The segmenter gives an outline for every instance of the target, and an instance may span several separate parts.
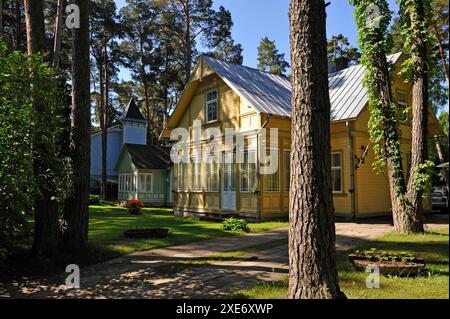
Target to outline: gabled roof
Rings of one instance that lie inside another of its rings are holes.
[[[136,104],[133,98],[129,100],[129,102],[121,117],[121,120],[127,119],[126,120],[142,121],[146,121],[145,117],[142,114]]]
[[[125,144],[124,147],[128,152],[135,167],[139,169],[164,169],[169,168],[172,164],[170,157],[170,148],[164,147],[157,145],[145,145],[129,144]]]
[[[252,107],[258,112],[287,117],[291,117],[291,86],[290,79],[284,76],[274,75],[255,69],[219,60],[209,56],[202,56],[202,59],[209,64],[220,77],[242,98]],[[361,65],[355,65],[337,72],[329,74],[329,79],[331,110],[331,121],[337,121],[353,119],[357,117],[368,102],[367,95],[362,83],[365,71],[365,67]],[[393,55],[388,56],[388,61],[392,63],[396,63],[402,54],[398,53]]]

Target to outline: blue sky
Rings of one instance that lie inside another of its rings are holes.
[[[288,17],[289,5],[290,0],[214,0],[214,7],[217,8],[222,5],[231,12],[234,23],[232,33],[235,40],[243,46],[244,64],[251,67],[256,67],[257,63],[257,48],[261,39],[267,35],[271,40],[275,40],[277,47],[281,53],[285,53],[287,61],[289,61],[289,21]],[[355,22],[353,14],[353,7],[348,4],[348,0],[330,0],[331,4],[327,8],[327,37],[341,33],[349,38],[352,45],[357,46],[357,34]],[[398,6],[394,0],[389,0],[392,11],[398,11]],[[124,6],[125,0],[116,0],[118,7]],[[127,72],[125,71],[121,72],[122,77],[128,78]]]

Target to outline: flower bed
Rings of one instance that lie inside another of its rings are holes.
[[[425,268],[425,263],[423,259],[416,258],[416,257],[405,253],[395,254],[391,254],[373,249],[369,250],[363,251],[358,250],[348,256],[348,258],[357,270],[361,271],[365,271],[367,266],[378,266],[382,275],[390,275],[403,277],[410,276],[416,276],[421,270]]]
[[[139,215],[141,214],[141,210],[144,206],[144,203],[141,201],[137,199],[131,199],[127,201],[127,207],[131,215]]]

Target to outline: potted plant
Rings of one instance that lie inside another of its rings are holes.
[[[127,207],[130,214],[135,215],[139,215],[141,214],[141,210],[144,206],[144,203],[141,201],[137,199],[129,199],[127,203]]]

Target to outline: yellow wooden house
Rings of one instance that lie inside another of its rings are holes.
[[[174,184],[174,213],[179,216],[201,215],[228,216],[239,216],[254,220],[262,220],[287,218],[289,207],[289,190],[291,134],[291,86],[289,78],[270,74],[251,68],[218,60],[208,56],[201,56],[194,72],[164,130],[161,135],[161,139],[169,139],[174,128],[186,128],[192,138],[194,121],[201,121],[202,129],[217,128],[223,133],[226,129],[232,129],[246,135],[246,149],[243,163],[180,163],[175,165]],[[329,74],[331,108],[332,188],[336,216],[360,218],[378,215],[390,214],[391,207],[387,173],[376,173],[372,166],[374,158],[367,127],[369,116],[367,95],[362,83],[365,68],[359,64]],[[250,159],[255,156],[255,150],[262,127],[278,129],[278,170],[273,174],[259,174],[259,169]],[[392,75],[393,94],[399,104],[407,110],[411,102],[411,87],[399,79],[395,70],[401,64],[401,53],[387,57],[394,68]],[[403,165],[407,168],[411,146],[410,127],[410,114],[406,111],[401,121]],[[432,111],[429,111],[429,134],[439,136],[443,133]],[[191,142],[186,153],[190,156],[195,156]],[[425,210],[431,210],[430,200],[425,200]],[[202,141],[202,148],[207,143],[206,137]]]

